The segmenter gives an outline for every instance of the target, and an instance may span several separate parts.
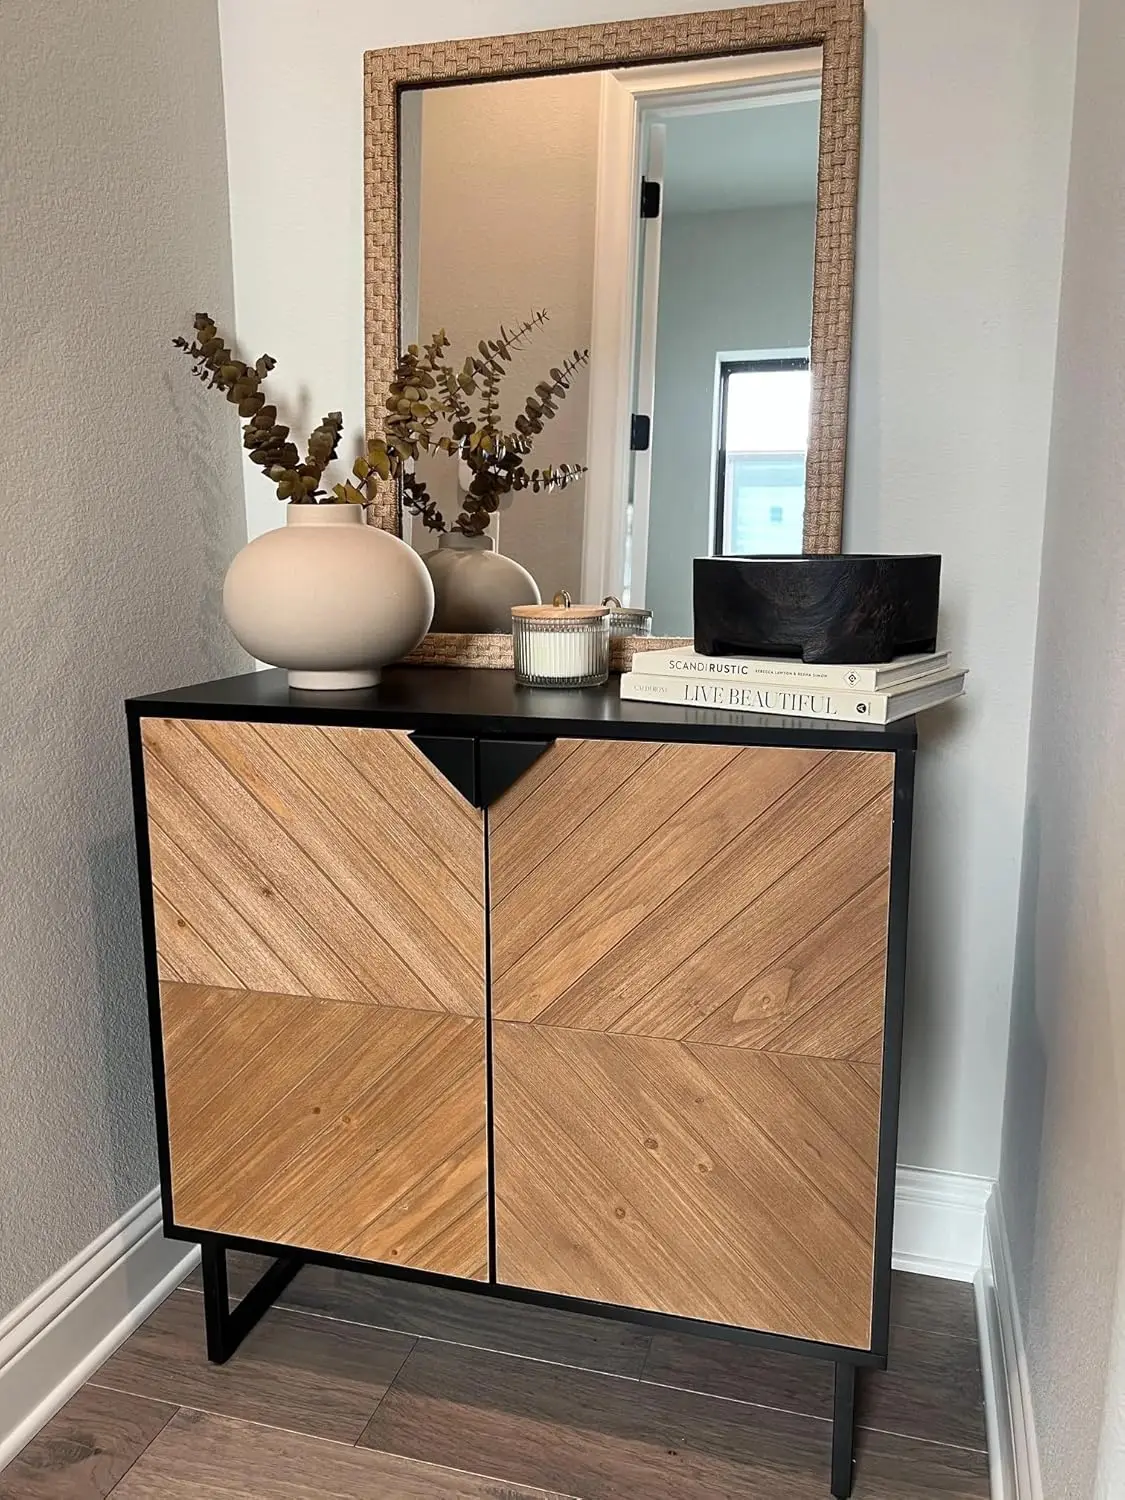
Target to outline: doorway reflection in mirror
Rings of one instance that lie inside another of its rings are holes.
[[[405,344],[441,326],[459,346],[545,306],[552,315],[542,338],[513,367],[509,390],[531,389],[566,350],[591,348],[588,390],[578,385],[536,450],[537,463],[567,460],[588,466],[584,479],[560,496],[519,495],[498,517],[497,548],[531,572],[544,599],[565,588],[576,599],[597,601],[608,595],[652,611],[655,634],[691,635],[691,558],[719,551],[801,551],[819,141],[821,51],[813,49],[405,90],[400,103],[401,336]],[[434,490],[456,483],[451,464],[426,476]],[[434,545],[416,526],[410,540],[423,552]]]
[[[657,123],[664,136],[664,201],[660,239],[653,366],[653,435],[650,461],[635,464],[632,494],[631,596],[641,595],[667,635],[692,635],[691,571],[684,556],[802,551],[816,204],[819,96],[787,92],[750,93],[711,112],[674,112]]]

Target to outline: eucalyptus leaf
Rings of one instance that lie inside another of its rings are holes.
[[[323,473],[336,456],[343,430],[342,413],[330,411],[308,435],[304,458],[259,387],[277,363],[264,353],[250,366],[235,357],[208,313],[194,314],[194,340],[178,337],[172,343],[192,361],[192,374],[209,388],[221,390],[245,423],[241,440],[250,457],[276,485],[279,497],[292,503],[366,503],[380,483],[401,482],[402,503],[435,533],[448,530],[444,518],[413,465],[425,453],[440,453],[467,462],[472,471],[470,493],[452,525],[469,535],[481,535],[505,494],[565,486],[585,470],[574,464],[529,471],[523,462],[545,422],[554,417],[575,370],[589,358],[576,350],[526,397],[512,433],[501,426],[501,386],[514,352],[548,321],[546,311],[537,309],[511,328],[502,323],[494,337],[479,340],[458,366],[446,357],[452,343],[443,327],[424,344],[411,343],[398,358],[385,398],[381,433],[368,442],[366,455],[353,460],[352,478],[325,491],[320,488]]]

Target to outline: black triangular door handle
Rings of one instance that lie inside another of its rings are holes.
[[[525,773],[555,741],[548,739],[525,740],[519,739],[483,740],[479,742],[479,760],[477,753],[477,742],[468,737],[434,736],[414,732],[409,736],[413,744],[471,805],[482,809],[491,806]]]
[[[513,739],[499,739],[480,741],[479,776],[478,780],[479,806],[489,808],[555,743],[550,739],[521,740]]]
[[[479,807],[483,805],[479,800],[475,740],[470,737],[438,736],[411,733],[409,737],[413,744],[472,806]]]

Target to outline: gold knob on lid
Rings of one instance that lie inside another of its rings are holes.
[[[618,609],[622,607],[620,599],[612,595],[606,595],[602,601],[602,605],[611,606]]]
[[[563,589],[555,593],[552,602],[553,606],[557,608],[570,608],[572,604],[571,596],[567,590]]]

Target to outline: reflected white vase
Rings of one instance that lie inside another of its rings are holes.
[[[233,560],[224,582],[223,607],[228,624],[241,645],[258,660],[287,669],[291,688],[352,689],[374,686],[379,680],[381,667],[403,657],[421,641],[430,626],[435,597],[429,573],[413,549],[392,534],[367,524],[363,506],[349,504],[287,505],[285,526],[253,539]]]
[[[471,633],[510,633],[512,628],[511,608],[515,605],[541,603],[538,586],[530,573],[514,560],[495,551],[495,540],[489,536],[467,537],[457,531],[440,535],[437,549],[422,558],[433,582],[435,602],[432,630],[440,632]]]

